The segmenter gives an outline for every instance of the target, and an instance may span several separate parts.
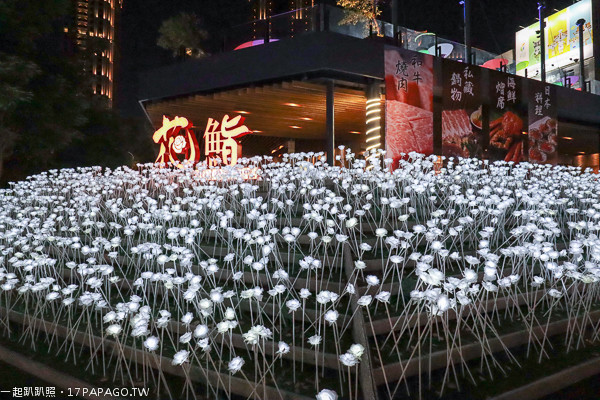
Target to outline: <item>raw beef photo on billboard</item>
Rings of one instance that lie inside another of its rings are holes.
[[[394,160],[392,167],[396,168],[400,159],[413,151],[429,155],[433,153],[433,56],[393,47],[386,47],[385,52],[386,111],[386,157]]]
[[[443,95],[442,104],[442,154],[447,157],[482,157],[483,151],[482,117],[481,86],[481,74],[479,68],[445,59],[442,62]]]
[[[489,121],[489,135],[488,158],[494,161],[500,160],[518,162],[526,159],[527,139],[526,133],[527,111],[520,108],[520,101],[522,94],[522,83],[521,78],[496,71],[489,71],[489,95],[490,102]]]
[[[556,164],[558,160],[558,132],[557,113],[555,89],[554,85],[544,83],[536,81],[529,81],[528,96],[529,119],[528,140],[529,148],[528,153],[530,162],[539,163],[547,163]]]

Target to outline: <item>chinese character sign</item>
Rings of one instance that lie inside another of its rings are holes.
[[[199,162],[200,152],[197,140],[192,130],[192,123],[183,117],[175,117],[171,120],[167,117],[163,115],[163,126],[153,133],[153,138],[154,142],[160,145],[159,153],[155,162],[161,164],[171,163],[175,164],[180,168],[185,167],[180,163],[175,163],[186,160],[191,163]]]
[[[429,155],[433,153],[433,95],[434,79],[433,68],[434,56],[386,45],[385,53],[386,111],[386,133],[385,137],[387,157],[394,160],[392,167],[396,166],[402,155],[414,151]]]
[[[244,118],[240,115],[231,119],[228,115],[225,115],[220,123],[212,118],[209,118],[204,135],[205,143],[205,153],[209,165],[215,166],[219,164],[224,165],[236,165],[241,147],[235,139],[253,132],[243,125]]]
[[[479,68],[450,60],[444,59],[442,63],[443,96],[442,101],[442,154],[446,156],[481,157],[483,152],[482,114],[481,87],[481,72]]]
[[[489,145],[488,149],[489,159],[494,161],[501,160],[517,162],[524,160],[526,146],[525,140],[527,136],[522,133],[526,130],[526,111],[520,107],[522,88],[522,81],[520,77],[490,70],[489,75],[489,90],[488,95],[490,100],[489,123]]]
[[[529,119],[528,140],[529,148],[528,155],[531,162],[556,164],[558,160],[558,155],[557,151],[558,141],[557,129],[558,127],[557,118],[556,95],[554,85],[536,81],[529,81],[529,88],[528,86],[529,97],[528,101],[529,107]]]

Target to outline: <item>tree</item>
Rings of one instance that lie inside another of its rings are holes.
[[[6,156],[11,154],[15,142],[18,136],[17,129],[10,120],[13,112],[21,103],[25,103],[32,100],[34,94],[27,89],[27,85],[32,78],[39,73],[39,68],[34,63],[26,61],[18,57],[4,54],[0,54],[0,176],[2,176],[4,160]]]
[[[159,28],[159,37],[156,45],[173,52],[173,56],[183,58],[189,57],[200,58],[208,55],[203,49],[209,36],[207,31],[202,28],[201,20],[193,13],[187,13],[183,12],[164,21]]]
[[[96,164],[115,166],[132,160],[127,150],[134,148],[130,145],[141,127],[125,124],[115,112],[107,108],[107,102],[93,95],[92,90],[91,75],[84,68],[88,51],[99,51],[90,44],[90,50],[82,51],[75,44],[75,38],[63,29],[69,25],[72,1],[68,0],[0,0],[0,92],[0,186],[46,169]]]
[[[375,28],[378,36],[382,36],[381,28],[376,18],[382,13],[379,7],[385,0],[337,0],[337,4],[345,9],[346,13],[344,18],[340,22],[340,24],[348,24],[367,23],[367,22]]]

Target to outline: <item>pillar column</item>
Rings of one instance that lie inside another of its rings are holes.
[[[326,147],[327,163],[332,166],[335,165],[335,125],[334,116],[335,112],[334,103],[334,84],[333,80],[328,80],[326,86]]]
[[[383,142],[381,134],[381,112],[380,89],[379,82],[373,79],[369,79],[365,93],[366,97],[365,130],[365,137],[366,151],[380,149]]]

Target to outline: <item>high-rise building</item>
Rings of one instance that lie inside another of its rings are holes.
[[[290,28],[292,38],[296,32],[305,31],[308,27],[308,21],[306,13],[310,12],[308,9],[315,6],[315,0],[250,0],[252,6],[253,28],[253,39],[265,37],[265,20],[274,17],[278,19],[274,28],[271,21],[267,21],[269,26],[269,32],[274,33],[285,25],[286,29]],[[285,19],[288,25],[281,23]]]
[[[80,49],[88,54],[88,59],[86,63],[86,69],[92,76],[91,80],[93,93],[107,98],[110,106],[114,97],[115,65],[116,48],[115,43],[117,34],[116,28],[123,0],[75,0],[75,35],[77,43]]]

